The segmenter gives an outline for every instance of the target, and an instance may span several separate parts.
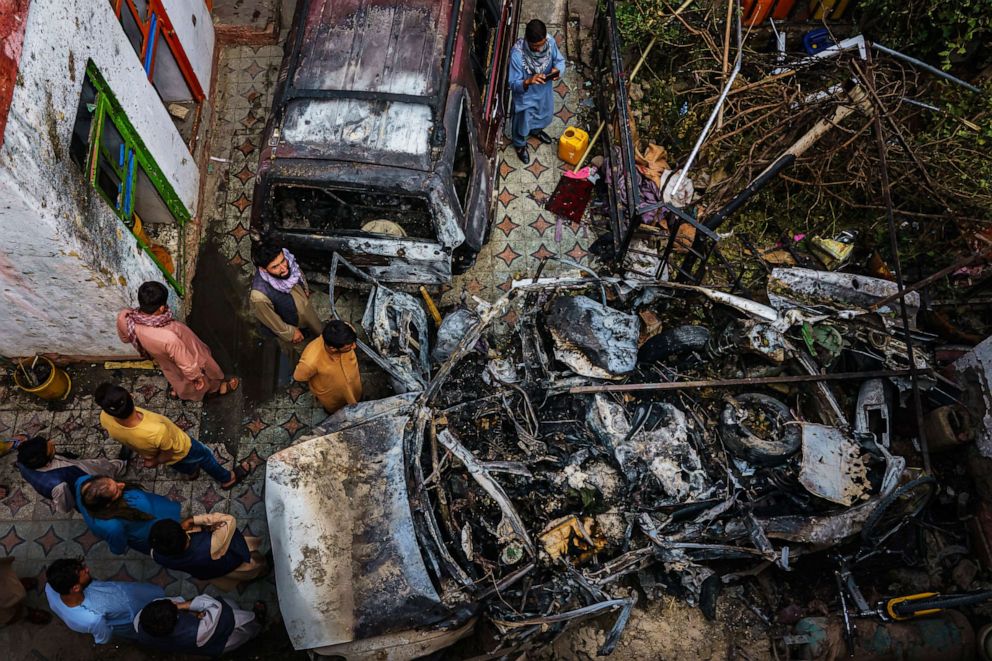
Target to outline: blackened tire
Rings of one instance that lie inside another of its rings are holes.
[[[710,332],[706,327],[695,325],[683,325],[663,331],[647,340],[640,348],[638,352],[638,363],[654,363],[661,362],[670,357],[699,351],[705,347],[710,337]]]
[[[776,466],[784,463],[800,449],[802,432],[788,405],[773,397],[760,393],[745,393],[734,397],[739,407],[749,412],[745,419],[741,419],[735,406],[728,404],[721,416],[721,437],[728,451],[738,458],[759,466]]]

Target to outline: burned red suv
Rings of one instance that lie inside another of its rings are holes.
[[[284,244],[312,267],[323,268],[336,251],[383,282],[440,283],[471,265],[486,239],[493,202],[499,139],[507,107],[506,66],[517,23],[518,0],[299,0],[268,123],[254,191],[253,229]]]

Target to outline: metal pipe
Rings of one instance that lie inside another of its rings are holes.
[[[981,93],[981,89],[918,59],[886,47],[872,41],[871,46],[875,49],[896,58],[912,64],[933,74],[955,83],[977,93]]]
[[[645,48],[630,74],[627,81],[629,85],[633,82],[637,74],[644,63],[647,57],[657,42],[657,36],[654,36]],[[688,5],[691,0],[687,0],[683,5]]]
[[[715,228],[722,224],[724,219],[735,212],[762,189],[784,169],[794,163],[796,156],[790,153],[784,153],[743,189],[728,203],[711,217],[705,221],[708,228]]]
[[[894,269],[899,293],[906,289],[902,272],[887,163],[886,141],[881,121],[881,114],[885,111],[874,92],[875,82],[873,64],[869,50],[867,57],[866,78],[867,87],[872,93],[872,98],[880,105],[873,114],[873,123],[880,163],[879,176],[887,214],[887,225]],[[918,436],[925,474],[932,474],[931,465],[923,418],[922,402],[916,370],[913,370],[911,376],[912,391]],[[915,367],[915,351],[911,333],[905,296],[899,296],[900,312],[910,365]]]
[[[620,40],[617,25],[615,2],[609,2],[606,7],[609,15],[610,37],[608,43],[611,66],[616,78],[615,82],[614,107],[616,127],[618,131],[618,139],[622,145],[620,152],[621,161],[619,168],[622,177],[626,178],[626,183],[623,187],[627,220],[626,231],[622,226],[622,222],[618,222],[613,233],[613,241],[616,254],[625,255],[638,221],[634,216],[640,204],[640,192],[636,180],[637,175],[635,155],[635,146],[632,138],[630,110],[627,85],[623,80],[623,56],[620,49]]]
[[[960,269],[988,258],[988,254],[976,254],[955,263],[903,289],[870,305],[867,309],[870,311],[874,311],[890,303],[924,287]]]
[[[940,112],[944,112],[941,108],[903,96],[901,100],[909,104],[917,106],[934,111]]]
[[[912,376],[917,375],[933,375],[933,369],[903,369],[899,370],[890,370],[801,375],[790,375],[765,377],[654,383],[630,384],[611,384],[592,386],[580,386],[569,388],[569,394],[588,394],[604,392],[625,392],[679,390],[693,388],[710,388],[759,385],[832,381]]]
[[[737,44],[737,54],[734,65],[729,78],[688,158],[687,162],[681,169],[672,190],[678,191],[691,167],[722,108],[724,102],[741,68],[742,62],[742,38],[739,0],[737,0],[736,22]]]
[[[922,61],[874,42],[868,42],[863,35],[856,35],[840,42],[812,56],[798,61],[790,68],[793,72],[798,67],[822,59],[836,56],[844,52],[857,48],[862,59],[868,59],[868,45],[879,51],[923,69],[937,76],[964,87],[976,93],[981,93],[981,89],[977,87]]]
[[[902,101],[906,103],[940,113],[944,115],[949,115],[948,111],[942,108],[913,99],[906,97],[902,97]],[[951,117],[964,125],[971,130],[977,132],[981,132],[981,127],[970,121],[963,118],[951,115]]]
[[[605,126],[605,122],[600,122],[600,123],[582,156],[576,165],[574,171],[576,172],[581,169],[595,144],[598,140]]]

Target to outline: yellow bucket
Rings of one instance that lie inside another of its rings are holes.
[[[579,128],[569,127],[564,131],[559,140],[558,155],[560,159],[574,166],[579,162],[586,150],[589,144],[589,136],[587,132]]]
[[[66,399],[71,391],[71,379],[65,371],[57,367],[47,358],[39,355],[38,360],[50,366],[50,374],[43,384],[35,387],[29,387],[25,385],[21,368],[25,370],[30,369],[30,361],[26,359],[20,362],[19,367],[14,370],[14,379],[17,386],[25,392],[36,395],[41,398],[47,400]]]

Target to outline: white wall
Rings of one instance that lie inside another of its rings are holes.
[[[107,1],[94,0],[33,0],[30,6],[19,73],[0,155],[0,355],[25,356],[39,351],[92,356],[131,355],[133,350],[118,341],[113,320],[119,308],[134,304],[137,286],[147,279],[163,280],[160,272],[100,196],[94,191],[68,153],[72,125],[88,58],[94,61],[149,151],[187,208],[195,213],[199,174],[195,163],[141,67]]]
[[[204,0],[162,0],[162,4],[175,30],[177,36],[205,95],[209,96],[215,38],[212,19]]]

